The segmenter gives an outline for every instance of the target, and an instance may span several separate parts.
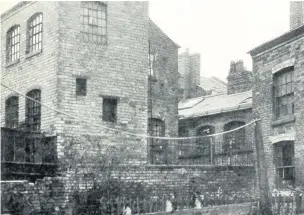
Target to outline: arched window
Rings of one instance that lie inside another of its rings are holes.
[[[229,132],[225,134],[224,135],[223,151],[227,153],[228,152],[240,150],[242,147],[243,146],[247,145],[246,144],[245,128],[242,128],[237,130]],[[224,131],[229,131],[240,127],[246,124],[244,123],[246,122],[238,121],[234,121],[227,123],[224,127]]]
[[[210,157],[210,153],[212,141],[213,141],[213,137],[201,137],[196,140],[197,142],[198,147],[197,152],[199,156],[205,156]],[[199,136],[205,136],[210,135],[215,133],[215,128],[212,126],[203,126],[198,129],[197,130],[196,135]]]
[[[17,25],[10,28],[7,33],[7,48],[6,55],[7,63],[19,60],[20,56],[20,27],[21,26]]]
[[[27,53],[30,53],[41,50],[42,48],[42,41],[43,23],[43,14],[41,13],[35,13],[28,21],[28,27],[27,48]]]
[[[86,42],[94,42],[102,44],[106,44],[107,34],[106,32],[107,28],[107,5],[103,3],[101,3],[97,1],[86,1],[82,2],[82,12],[81,16],[82,26],[82,31],[83,41]]]
[[[18,114],[19,104],[19,98],[16,96],[12,96],[6,100],[5,109],[5,121],[6,127],[12,128],[16,128],[18,125],[18,120],[19,112]]]
[[[150,144],[150,162],[153,164],[161,164],[166,163],[166,154],[167,154],[166,150],[166,145],[164,140],[150,138],[149,140]],[[148,122],[149,123],[148,128],[149,126],[149,135],[152,136],[165,136],[165,122],[159,119],[155,118],[150,118]]]
[[[26,120],[28,127],[31,131],[39,131],[41,126],[41,105],[38,103],[32,100],[28,99],[26,99]],[[34,89],[27,93],[27,96],[32,98],[35,100],[40,102],[41,100],[41,91],[38,89]]]

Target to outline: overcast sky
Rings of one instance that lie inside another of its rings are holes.
[[[171,39],[181,46],[180,52],[184,52],[185,48],[189,48],[190,52],[201,53],[201,75],[206,77],[215,76],[225,81],[228,74],[229,66],[231,60],[244,60],[246,67],[251,70],[251,57],[246,53],[251,49],[266,41],[276,37],[289,30],[289,1],[281,0],[215,0],[152,0],[150,3],[150,17]],[[14,5],[18,1],[5,1],[1,0],[0,13],[2,13]]]

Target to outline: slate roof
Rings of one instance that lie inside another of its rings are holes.
[[[206,96],[189,99],[180,102],[178,106],[179,108],[179,119],[194,118],[196,117],[212,115],[225,112],[229,112],[239,110],[248,109],[252,108],[252,90],[244,92],[233,94],[226,94]]]
[[[213,76],[209,78],[203,77],[200,78],[200,85],[198,86],[207,91],[212,90],[212,95],[219,94],[226,94],[227,92],[227,84],[221,80]]]

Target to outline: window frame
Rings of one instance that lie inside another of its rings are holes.
[[[20,25],[14,25],[7,31],[6,36],[6,62],[9,63],[11,63],[20,60]],[[15,56],[15,59],[13,59],[13,56]],[[14,48],[14,54],[13,51],[12,51]],[[18,30],[17,31],[17,32],[14,31]],[[17,42],[15,41],[16,39],[17,41]],[[18,50],[15,50],[16,49]]]
[[[86,96],[87,94],[87,79],[85,78],[76,78],[76,96]],[[84,83],[81,83],[82,82]]]
[[[275,181],[277,189],[282,189],[286,188],[285,184],[287,184],[290,186],[294,187],[295,183],[295,168],[294,163],[295,165],[294,156],[295,153],[294,148],[294,141],[280,141],[282,142],[275,143],[273,152],[274,156],[274,161],[276,177],[276,181]],[[286,177],[286,175],[288,175],[291,177]],[[291,153],[292,154],[287,154],[287,153]]]
[[[168,155],[167,149],[167,145],[165,141],[166,140],[157,139],[153,138],[149,138],[148,141],[149,141],[150,155],[149,155],[151,164],[166,164],[167,162],[167,153]],[[166,129],[165,125],[165,121],[158,118],[149,118],[148,121],[148,132],[150,136],[155,136],[164,137]]]
[[[26,50],[26,54],[29,54],[41,51],[43,46],[43,13],[41,12],[37,12],[39,13],[36,13],[29,18],[27,22],[27,31]],[[35,47],[37,46],[39,47],[34,49],[33,47]],[[36,40],[36,36],[38,37],[37,42]],[[38,21],[37,23],[35,22]],[[38,27],[38,31],[37,29]],[[35,41],[35,45],[34,43]]]
[[[212,145],[214,141],[214,137],[201,137],[196,139],[196,143],[197,147],[195,150],[196,152],[199,156],[208,157],[210,158],[211,153]],[[210,125],[203,125],[205,126],[200,126],[196,131],[196,136],[205,136],[210,135],[215,133],[215,127]]]
[[[41,129],[41,104],[27,98],[26,99],[26,113],[25,111],[26,116],[25,116],[27,128],[31,131],[40,131]],[[41,90],[39,89],[34,89],[30,91],[25,95],[39,102],[41,102]]]
[[[108,28],[107,30],[108,22],[107,6],[108,5],[103,2],[86,1],[82,1],[81,4],[81,16],[80,14],[81,31],[82,41],[85,42],[91,42],[104,45],[107,45],[108,41]],[[95,7],[95,9],[93,4],[97,4],[99,5]],[[93,15],[93,14],[97,15],[94,17],[89,15]],[[103,27],[102,25],[103,21],[105,23]],[[92,22],[96,19],[95,23]]]
[[[19,97],[17,96],[11,96],[5,100],[5,126],[9,128],[17,128],[19,124]],[[9,102],[11,103],[13,99],[14,101],[15,99],[13,106],[10,105]],[[12,117],[7,117],[9,116],[14,116]]]
[[[112,97],[105,97],[103,98],[102,111],[102,120],[106,122],[116,123],[117,121],[117,114],[118,98]],[[108,107],[105,106],[108,105],[110,105],[110,108]]]
[[[273,106],[274,110],[273,111],[275,120],[276,119],[280,119],[294,114],[294,68],[295,67],[291,66],[283,69],[277,72],[273,75]],[[281,108],[285,108],[285,113],[282,113],[283,109]],[[288,77],[289,75],[289,79],[288,81]]]
[[[246,140],[246,129],[244,128],[242,128],[235,131],[226,133],[223,136],[223,140],[222,149],[224,153],[230,153],[237,152],[247,147]],[[231,121],[225,124],[224,127],[224,131],[230,131],[237,128],[244,126],[246,124],[244,121],[236,120],[235,121]]]

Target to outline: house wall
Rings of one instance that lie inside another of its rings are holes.
[[[290,1],[290,30],[292,30],[299,27],[304,24],[304,2],[300,1]]]
[[[59,49],[59,6],[58,2],[21,2],[11,10],[1,15],[1,82],[23,94],[25,94],[33,89],[41,89],[41,102],[56,109],[58,106],[56,94],[57,82],[56,80],[58,71],[57,68]],[[37,12],[43,12],[43,38],[42,51],[33,56],[26,54],[27,20]],[[6,37],[7,31],[14,25],[20,25],[20,60],[11,65],[6,63]],[[41,130],[50,134],[54,134],[57,126],[56,124],[57,116],[55,112],[45,107],[42,107],[41,124]],[[9,97],[17,94],[1,86],[1,126],[5,126],[5,100]],[[25,98],[20,96],[19,97],[19,123],[22,124],[25,120]]]
[[[253,74],[254,78],[253,95],[253,115],[263,120],[261,122],[264,150],[266,158],[267,172],[270,188],[275,188],[275,179],[274,148],[273,142],[275,142],[294,139],[294,148],[295,158],[294,156],[296,185],[303,185],[304,181],[304,172],[303,168],[304,162],[303,156],[304,150],[304,113],[303,109],[304,103],[304,38],[302,34],[301,36],[288,41],[266,50],[258,54],[252,55],[253,63]],[[294,65],[294,114],[281,119],[282,120],[275,120],[273,104],[274,104],[273,93],[273,76],[272,72],[274,68],[282,68],[293,65]]]

